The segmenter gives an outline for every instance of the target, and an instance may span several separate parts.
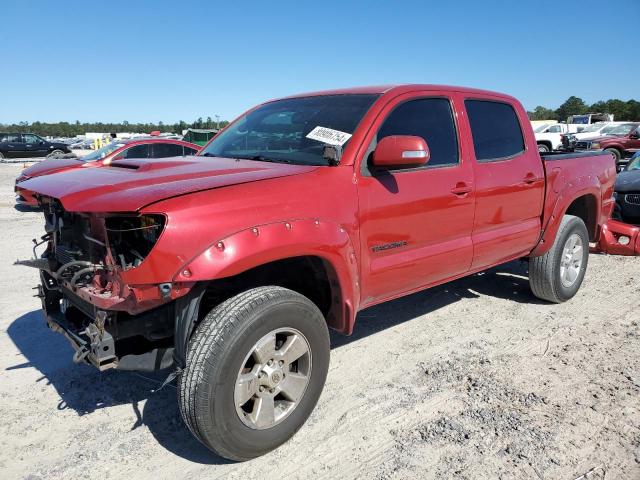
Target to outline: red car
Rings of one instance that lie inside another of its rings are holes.
[[[351,335],[359,311],[370,306],[472,274],[515,259],[528,258],[531,295],[556,304],[571,299],[579,290],[587,269],[589,242],[597,242],[614,205],[615,164],[609,153],[540,154],[525,108],[511,96],[475,89],[429,85],[362,88],[313,93],[268,102],[248,111],[213,138],[198,156],[167,162],[135,159],[90,171],[82,169],[25,181],[24,188],[37,192],[47,223],[40,257],[21,262],[41,270],[40,296],[48,325],[68,338],[76,351],[75,358],[103,369],[155,369],[174,366],[181,414],[190,431],[206,446],[224,457],[242,461],[263,454],[287,441],[306,421],[321,394],[329,366],[330,348],[328,328]],[[363,384],[377,374],[363,371]]]
[[[627,158],[632,156],[635,152],[640,150],[640,122],[629,122],[619,125],[605,136],[590,140],[580,141],[576,143],[576,150],[602,150],[614,156],[616,162],[619,168],[623,167],[628,162]]]
[[[26,206],[37,207],[37,201],[30,191],[21,187],[20,183],[31,178],[73,169],[103,166],[122,159],[143,158],[158,158],[188,156],[197,154],[201,147],[195,144],[178,140],[166,139],[155,137],[150,138],[145,137],[126,140],[116,140],[107,145],[80,158],[50,158],[35,164],[23,170],[15,182],[16,204]]]

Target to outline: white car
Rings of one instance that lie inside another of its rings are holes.
[[[574,126],[562,123],[555,123],[557,124],[545,125],[540,126],[534,130],[535,135],[538,148],[538,151],[543,152],[548,152],[559,149],[562,145],[562,134],[572,133],[575,129]]]
[[[629,123],[627,122],[598,122],[587,126],[579,133],[574,134],[575,140],[591,140],[608,134],[618,126],[624,123]]]

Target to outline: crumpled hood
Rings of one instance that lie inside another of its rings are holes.
[[[623,193],[630,192],[640,192],[640,170],[634,170],[630,171],[624,171],[619,173],[616,179],[615,187],[615,191]]]
[[[131,212],[161,200],[194,192],[261,180],[305,173],[315,170],[318,166],[306,166],[233,159],[194,156],[144,160],[124,160],[99,168],[79,168],[30,179],[20,183],[21,187],[37,193],[59,199],[66,210],[80,212]]]
[[[50,174],[61,170],[65,170],[71,168],[80,167],[83,163],[83,161],[79,159],[69,158],[50,158],[36,163],[22,171],[20,175],[26,175],[30,177],[33,177]]]

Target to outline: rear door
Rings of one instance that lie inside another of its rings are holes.
[[[474,168],[476,195],[476,205],[472,237],[474,246],[472,269],[482,268],[526,254],[535,246],[541,231],[541,215],[543,207],[545,180],[542,162],[537,149],[528,149],[522,127],[528,120],[523,109],[517,110],[503,99],[483,96],[477,98],[466,98],[464,103],[471,132],[475,159]],[[535,144],[535,140],[531,138],[529,144]]]
[[[471,236],[474,210],[473,173],[466,143],[458,140],[458,122],[454,99],[447,92],[429,91],[402,95],[388,102],[375,121],[364,143],[366,151],[361,152],[358,183],[360,214],[362,301],[363,306],[427,286],[464,273],[469,269],[472,259],[472,245]],[[390,170],[377,170],[369,163],[378,140],[390,135],[417,135],[427,140],[431,155],[430,163],[420,168]]]
[[[23,139],[21,134],[8,133],[4,138],[3,150],[8,158],[21,158],[25,157],[26,153],[26,147]]]

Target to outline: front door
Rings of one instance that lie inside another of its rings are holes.
[[[25,147],[25,157],[44,157],[49,153],[48,148],[48,143],[44,141],[41,137],[33,134],[23,134],[24,143]]]
[[[473,251],[471,238],[474,210],[473,170],[467,154],[467,145],[459,142],[457,123],[453,99],[442,92],[428,92],[401,95],[385,106],[365,140],[368,149],[360,160],[358,184],[360,207],[362,306],[374,303],[440,282],[468,271],[471,264]],[[392,170],[376,170],[369,162],[378,140],[391,135],[415,135],[425,139],[431,152],[431,159],[424,167]]]

